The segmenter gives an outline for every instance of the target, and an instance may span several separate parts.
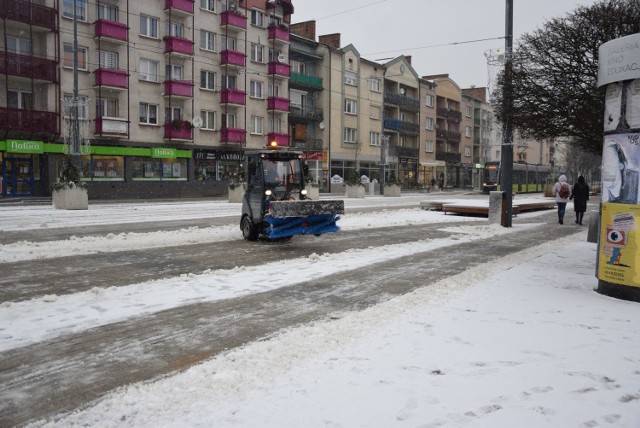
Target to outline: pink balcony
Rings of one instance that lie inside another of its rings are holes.
[[[193,42],[190,40],[177,37],[173,36],[164,36],[165,46],[165,53],[171,53],[185,56],[189,56],[193,55]]]
[[[284,43],[289,43],[290,39],[290,34],[288,30],[277,26],[271,25],[268,30],[268,39],[278,41]]]
[[[245,67],[246,55],[242,53],[237,51],[227,50],[223,50],[220,54],[220,65],[228,65],[240,67]]]
[[[58,64],[54,61],[35,57],[4,52],[0,52],[0,74],[6,74],[56,82],[57,80],[57,70]]]
[[[284,147],[289,146],[289,134],[275,133],[271,132],[273,133],[268,133],[267,139],[268,138],[267,144],[273,141],[277,142],[279,147]]]
[[[170,122],[164,125],[164,139],[170,139],[191,140],[193,139],[192,134],[192,129],[185,121],[176,121]]]
[[[228,26],[231,30],[232,28],[243,29],[247,29],[247,17],[240,14],[228,11],[226,11],[221,13],[221,26]]]
[[[193,98],[193,84],[188,81],[169,80],[164,82],[164,96],[173,96],[187,98]]]
[[[290,76],[290,65],[288,64],[276,62],[270,62],[268,65],[268,74],[274,74],[279,76],[288,77]]]
[[[104,19],[100,19],[94,22],[95,28],[95,37],[109,38],[115,41],[124,42],[128,42],[128,29],[126,24],[121,23],[114,21]]]
[[[274,97],[273,96],[268,98],[268,109],[271,110],[285,111],[289,111],[290,102],[288,98]]]
[[[223,89],[220,94],[220,101],[222,104],[226,104],[245,105],[246,101],[246,92],[234,89]]]
[[[165,9],[169,9],[191,15],[194,11],[194,0],[165,0]]]
[[[101,135],[106,134],[115,135],[119,135],[123,136],[128,134],[128,124],[126,119],[120,118],[96,117],[95,122],[95,134]]]
[[[121,88],[125,89],[128,88],[128,78],[129,74],[124,70],[102,68],[95,70],[95,82],[96,86],[107,86],[117,88]]]
[[[223,143],[236,143],[245,144],[246,140],[246,133],[244,129],[236,128],[222,128],[220,132],[220,141]]]
[[[27,133],[33,136],[38,136],[55,135],[59,133],[58,122],[59,124],[59,115],[56,113],[44,111],[17,109],[0,107],[0,130],[4,131],[4,134],[14,135],[14,133]]]

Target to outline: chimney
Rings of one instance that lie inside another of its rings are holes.
[[[463,94],[468,95],[481,100],[486,103],[486,87],[472,87],[470,88],[462,89]]]
[[[404,56],[404,57],[410,66],[412,63],[412,56]]]
[[[340,44],[341,34],[339,33],[332,33],[334,34],[323,35],[319,36],[319,42],[333,48],[339,49],[340,48]]]
[[[291,32],[297,35],[307,39],[315,41],[316,37],[316,21],[314,20],[313,20],[292,24],[289,27]]]

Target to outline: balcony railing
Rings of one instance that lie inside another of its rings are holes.
[[[128,88],[128,78],[129,74],[125,71],[116,69],[108,69],[97,69],[95,72],[95,82],[96,86],[107,86],[117,88],[121,88],[125,89]]]
[[[32,25],[55,31],[57,28],[58,15],[56,9],[40,5],[25,1],[15,0],[5,0],[0,8],[0,18],[7,19]]]
[[[397,105],[403,108],[418,111],[420,110],[420,103],[418,99],[412,98],[405,95],[400,94],[391,92],[385,92],[384,97],[384,102],[387,103]]]
[[[461,161],[461,154],[459,153],[448,153],[436,152],[436,160],[443,161],[444,161],[449,164],[452,163],[460,163]]]
[[[246,144],[246,130],[239,128],[222,128],[220,131],[220,141],[223,143],[233,143]]]
[[[291,0],[268,0],[267,4],[267,8],[269,9],[273,9],[274,8],[278,5],[282,7],[283,13],[286,16],[293,14],[294,10]]]
[[[102,134],[117,135],[128,135],[128,124],[127,119],[123,118],[100,117],[96,117],[95,122],[95,134],[102,135]]]
[[[268,74],[272,74],[284,77],[289,77],[290,75],[290,65],[288,64],[277,62],[269,62],[268,67]]]
[[[314,151],[318,151],[323,149],[323,140],[315,138],[308,138],[304,139],[294,139],[293,143],[295,148],[302,150]]]
[[[410,158],[419,158],[419,150],[418,148],[402,146],[393,145],[389,148],[391,148],[391,152],[394,156]]]
[[[273,96],[268,98],[268,104],[267,102],[268,108],[269,110],[288,111],[289,111],[290,103],[289,99],[280,97],[273,97]]]
[[[323,109],[312,106],[307,106],[291,105],[289,110],[290,112],[290,118],[294,119],[297,118],[301,118],[310,120],[314,120],[318,121],[323,120]]]
[[[385,118],[383,122],[384,124],[384,128],[408,133],[419,134],[420,130],[419,125],[411,122],[402,121],[398,119],[390,118]]]
[[[190,122],[178,120],[174,120],[174,121],[164,124],[164,138],[169,139],[192,140],[192,127]]]
[[[314,76],[305,75],[297,72],[290,72],[290,85],[296,85],[311,89],[323,89],[323,82],[322,78]]]
[[[58,124],[59,122],[59,115],[56,113],[44,111],[4,108],[0,107],[0,129],[8,132],[15,131],[23,133],[34,134],[55,135],[59,134]]]
[[[164,96],[172,96],[186,98],[193,98],[193,85],[190,81],[168,80],[164,82]]]
[[[30,56],[4,52],[0,52],[0,74],[5,74],[48,81],[53,82],[57,82],[57,63],[54,61]]]
[[[191,15],[194,11],[194,0],[165,0],[165,9],[170,9],[182,13]]]
[[[221,22],[221,26],[226,26],[230,29],[236,28],[239,29],[247,29],[247,17],[238,13],[229,11],[225,11],[220,14]]]
[[[180,55],[189,56],[193,55],[193,42],[190,40],[173,36],[164,36],[165,46],[165,53],[172,53]]]
[[[122,23],[105,19],[100,19],[94,22],[95,28],[95,37],[100,37],[112,39],[112,40],[122,42],[128,42],[128,29],[127,25]]]
[[[223,50],[220,54],[220,65],[228,65],[240,67],[245,67],[246,59],[246,55],[241,52],[230,50]]]
[[[460,132],[445,130],[447,129],[438,129],[436,132],[436,136],[438,139],[442,139],[446,140],[450,142],[459,143],[461,140],[461,134]]]
[[[273,41],[285,43],[289,43],[290,39],[290,34],[288,29],[275,25],[271,25],[268,30],[268,39]]]
[[[288,147],[289,145],[289,135],[287,134],[271,132],[272,133],[268,133],[267,138],[267,143],[269,143],[273,141],[277,142],[279,147]]]
[[[246,92],[235,89],[223,89],[220,94],[220,102],[223,104],[246,105]]]

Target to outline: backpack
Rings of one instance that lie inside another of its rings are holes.
[[[570,192],[569,185],[565,183],[562,183],[558,192],[559,197],[565,199],[570,197]]]

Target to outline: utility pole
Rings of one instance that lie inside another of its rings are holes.
[[[384,195],[385,178],[388,150],[388,146],[389,136],[381,133],[381,147],[380,170],[380,191],[381,195]]]
[[[505,39],[505,64],[504,77],[503,100],[504,123],[503,124],[503,137],[501,157],[501,169],[500,182],[504,197],[503,204],[503,209],[505,213],[502,226],[507,227],[512,227],[513,167],[513,91],[512,87],[513,77],[512,55],[513,45],[513,0],[506,0],[506,15],[505,20],[506,24]]]
[[[80,155],[79,126],[79,119],[78,108],[79,104],[78,91],[78,45],[77,22],[77,0],[73,0],[73,87],[72,114],[73,119],[72,128],[72,137],[70,155],[73,155],[74,164],[78,167],[76,155]]]

